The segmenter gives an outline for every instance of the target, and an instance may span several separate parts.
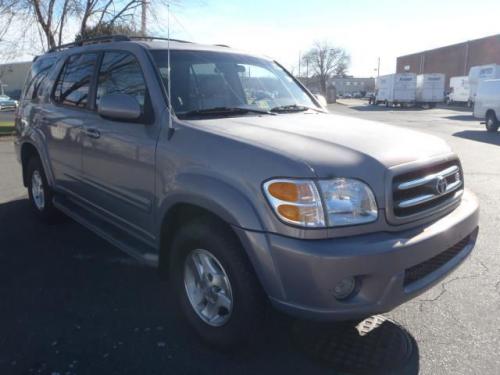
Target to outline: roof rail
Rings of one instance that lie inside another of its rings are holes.
[[[69,48],[78,47],[85,45],[94,44],[114,42],[124,41],[141,40],[160,40],[177,42],[182,43],[192,43],[188,41],[176,39],[172,39],[160,37],[148,36],[138,36],[116,35],[111,35],[107,36],[102,36],[80,40],[80,41],[64,44],[50,49],[49,52],[55,52],[55,51]]]
[[[77,47],[89,44],[94,44],[111,42],[124,41],[130,41],[129,37],[125,35],[111,35],[107,36],[102,36],[91,38],[85,39],[75,42],[64,44],[53,48],[48,51],[53,52],[58,50],[70,48]]]
[[[216,44],[213,46],[223,47],[228,48],[232,48],[228,45],[224,44]]]
[[[129,36],[128,38],[131,40],[154,40],[169,41],[181,43],[193,43],[190,41],[183,40],[168,38],[161,37],[147,36]]]

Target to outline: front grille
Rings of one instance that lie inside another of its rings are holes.
[[[463,179],[460,165],[457,160],[454,160],[398,175],[394,178],[392,187],[393,191],[393,210],[396,217],[403,218],[436,208],[454,199],[463,189]]]
[[[406,286],[421,279],[430,274],[444,265],[454,258],[457,254],[461,252],[470,241],[471,235],[470,235],[465,238],[453,246],[441,253],[434,257],[430,259],[405,270],[404,286]]]

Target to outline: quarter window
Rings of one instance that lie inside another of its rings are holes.
[[[97,54],[86,53],[88,54],[71,55],[65,65],[55,86],[54,97],[54,101],[65,105],[86,108],[88,103],[90,85],[95,66],[97,59]]]
[[[23,98],[29,100],[34,99],[42,93],[40,89],[45,79],[49,74],[51,69],[58,59],[55,57],[48,57],[46,58],[41,58],[35,61],[32,66],[30,70],[29,77],[27,78],[25,92]]]
[[[147,95],[146,84],[139,64],[135,57],[129,53],[119,52],[107,52],[104,55],[100,69],[96,97],[96,105],[98,108],[100,99],[105,95],[114,94],[125,94],[134,97],[140,105],[143,113]]]

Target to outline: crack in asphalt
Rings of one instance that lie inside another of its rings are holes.
[[[433,298],[427,299],[422,299],[417,301],[419,306],[418,307],[420,312],[424,312],[423,309],[424,304],[438,301],[446,292],[448,292],[447,286],[452,283],[459,280],[472,279],[474,279],[479,277],[483,274],[474,274],[476,275],[462,276],[456,277],[444,282],[440,284],[441,290],[437,296]]]

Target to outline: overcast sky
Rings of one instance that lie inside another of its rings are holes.
[[[273,57],[288,67],[297,66],[300,52],[304,52],[316,40],[328,39],[332,44],[345,48],[350,53],[352,61],[349,73],[358,76],[372,76],[376,74],[377,58],[381,57],[381,74],[394,72],[397,56],[500,33],[500,0],[456,0],[452,1],[426,0],[415,1],[393,0],[384,1],[354,0],[347,1],[325,0],[288,0],[284,1],[262,0],[243,1],[213,0],[185,0],[181,6],[173,6],[171,36],[210,44],[220,43]]]

